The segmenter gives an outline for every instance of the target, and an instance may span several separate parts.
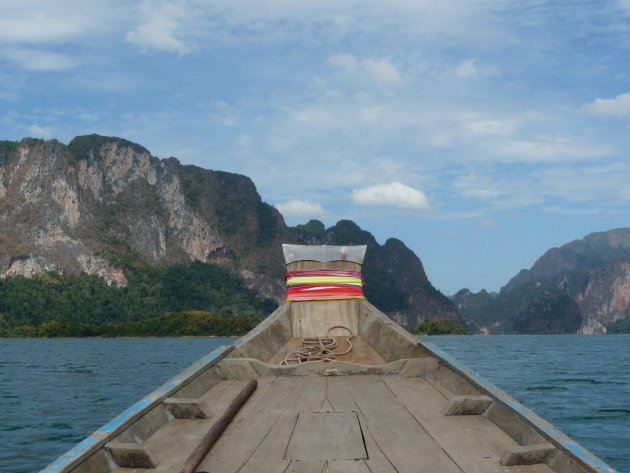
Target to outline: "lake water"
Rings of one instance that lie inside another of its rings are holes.
[[[30,473],[45,466],[130,405],[216,347],[232,343],[232,338],[152,338],[148,339],[0,339],[0,471],[7,473]],[[509,393],[621,472],[630,472],[630,336],[470,336],[466,337],[423,337],[448,351],[477,372]]]

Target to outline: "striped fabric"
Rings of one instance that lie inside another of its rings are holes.
[[[314,270],[305,270],[288,272],[285,277],[287,288],[287,301],[293,301],[327,300],[364,298],[362,287],[363,283],[360,272],[328,269],[316,269]]]

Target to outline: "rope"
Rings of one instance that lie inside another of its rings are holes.
[[[356,337],[348,327],[338,325],[329,328],[325,337],[305,337],[302,341],[303,346],[301,349],[288,353],[279,364],[287,366],[293,363],[300,364],[312,361],[318,361],[329,362],[334,360],[336,356],[340,356],[350,353],[352,349],[352,344],[350,340]],[[347,330],[349,334],[345,341],[348,346],[346,350],[341,352],[336,352],[332,351],[338,346],[337,340],[330,335],[331,331],[338,328]]]

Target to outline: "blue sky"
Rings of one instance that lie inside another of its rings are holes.
[[[265,201],[277,206],[291,225],[318,218],[330,225],[343,218],[353,219],[383,242],[390,236],[400,238],[421,257],[431,282],[448,295],[461,288],[497,290],[522,268],[530,267],[543,252],[592,232],[630,225],[630,0],[599,1],[413,0],[268,0],[98,1],[0,0],[0,139],[55,138],[66,143],[77,135],[95,133],[122,137],[140,143],[160,158],[176,156],[184,163],[249,175]]]

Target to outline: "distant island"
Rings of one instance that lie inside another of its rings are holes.
[[[416,326],[412,331],[414,334],[421,335],[466,335],[467,333],[466,328],[462,325],[452,320],[446,319],[438,318],[426,321]]]

